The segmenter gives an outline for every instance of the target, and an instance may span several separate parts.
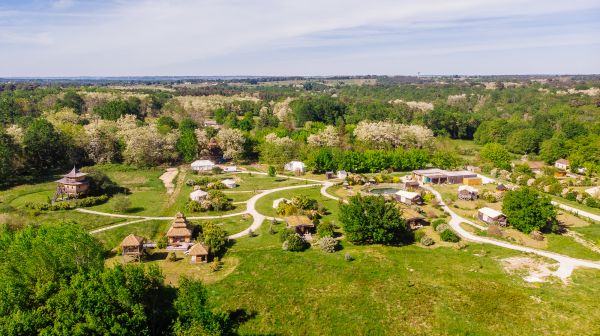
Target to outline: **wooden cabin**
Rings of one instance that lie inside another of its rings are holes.
[[[499,211],[486,207],[485,207],[478,210],[478,218],[484,222],[488,224],[493,224],[505,227],[507,223],[507,219],[505,215]]]
[[[209,253],[210,251],[210,247],[202,243],[195,243],[190,249],[187,253],[191,258],[191,262],[192,264],[199,263],[207,263],[208,261]]]
[[[142,256],[144,252],[144,246],[145,238],[143,237],[131,234],[124,238],[121,244],[122,254],[124,258],[129,257],[135,260],[140,261]]]
[[[478,197],[478,190],[475,188],[471,186],[467,185],[460,185],[458,189],[458,198],[462,200],[467,200],[471,201],[472,200],[476,200]]]
[[[314,232],[315,226],[312,220],[306,216],[296,215],[292,216],[285,217],[286,226],[295,230],[295,232],[301,235]]]
[[[416,211],[412,209],[403,209],[402,212],[401,217],[406,221],[412,231],[420,228],[426,225],[429,225],[429,223],[425,218],[425,217]]]
[[[417,181],[407,180],[402,182],[401,183],[401,188],[405,190],[415,190],[419,188],[420,186],[418,182]]]
[[[399,191],[395,193],[395,199],[400,202],[404,204],[411,205],[418,205],[423,204],[423,201],[419,193],[402,190],[399,190]]]
[[[65,198],[77,198],[87,192],[89,188],[89,182],[87,178],[87,174],[80,172],[76,167],[72,167],[74,168],[68,173],[64,175],[63,174],[61,179],[56,181],[57,185],[58,184],[55,196],[55,200]]]
[[[168,231],[166,235],[168,240],[168,245],[173,246],[177,246],[183,243],[191,243],[193,231],[187,220],[183,214],[178,212],[175,219]]]

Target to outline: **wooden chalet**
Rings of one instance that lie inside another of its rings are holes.
[[[419,205],[423,204],[423,200],[420,194],[413,192],[402,190],[400,190],[394,194],[395,199],[400,202],[404,204],[411,205]]]
[[[190,249],[187,253],[191,258],[191,262],[192,264],[199,263],[207,263],[210,251],[210,247],[202,243],[195,243]]]
[[[485,207],[478,210],[478,218],[484,222],[488,224],[493,224],[505,227],[507,224],[507,219],[505,215],[499,211],[486,207]]]
[[[429,223],[425,218],[425,217],[418,212],[412,209],[403,209],[401,215],[402,218],[406,221],[410,228],[410,229],[415,230],[420,228],[426,225],[429,225]]]
[[[302,235],[314,232],[315,226],[312,220],[306,216],[298,215],[290,216],[285,218],[286,226],[295,230],[298,234]]]
[[[55,195],[54,200],[69,198],[77,198],[87,192],[89,188],[89,182],[87,178],[87,174],[80,172],[76,167],[72,167],[74,168],[68,173],[64,175],[63,174],[61,179],[56,181],[57,185],[57,189]]]
[[[121,243],[122,254],[124,258],[129,257],[134,259],[140,261],[142,256],[144,252],[144,246],[145,238],[143,237],[131,234],[125,237]]]
[[[180,212],[178,212],[174,221],[168,231],[166,235],[168,240],[168,245],[173,246],[177,246],[183,243],[191,243],[193,231],[184,215]]]
[[[471,201],[472,200],[476,200],[478,197],[478,190],[475,188],[471,186],[467,185],[460,185],[458,189],[458,198],[462,200],[467,200]]]

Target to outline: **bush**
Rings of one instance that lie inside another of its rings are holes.
[[[87,197],[76,201],[75,204],[78,207],[89,207],[104,203],[110,198],[106,195],[100,195],[102,196],[91,197]]]
[[[331,237],[322,237],[324,238],[320,238],[317,242],[317,244],[323,252],[332,253],[336,251],[339,243],[337,240]]]
[[[290,235],[286,241],[282,244],[283,249],[289,251],[294,252],[298,252],[302,251],[306,249],[307,245],[303,238],[299,235],[297,233],[293,233],[295,234]]]
[[[168,237],[164,236],[159,240],[158,240],[157,244],[157,248],[162,249],[166,248],[167,244],[167,238]]]
[[[220,261],[219,257],[215,257],[211,263],[210,262],[209,268],[211,272],[216,272],[220,270],[222,266],[222,262]]]
[[[275,177],[276,175],[276,168],[273,166],[269,166],[268,169],[268,176],[271,177]]]
[[[449,229],[443,230],[440,235],[440,236],[443,241],[456,243],[460,241],[461,240],[459,236],[455,234],[452,230]]]
[[[437,225],[436,229],[435,230],[440,233],[451,228],[450,227],[449,225],[444,223],[445,224],[441,224]]]
[[[287,241],[292,235],[296,234],[294,230],[287,228],[283,230],[282,230],[280,234],[280,241],[283,242]]]
[[[345,261],[350,262],[354,260],[354,259],[351,254],[347,253],[344,256]]]
[[[212,173],[218,175],[218,174],[222,174],[223,173],[223,169],[221,167],[217,166],[216,166],[211,169],[211,171]]]
[[[167,256],[166,260],[170,262],[174,262],[177,261],[177,257],[175,253],[176,252],[169,252]]]
[[[335,226],[332,222],[328,221],[323,221],[325,222],[320,223],[317,228],[317,234],[321,237],[333,237],[335,232]]]
[[[431,224],[433,229],[436,230],[438,226],[442,224],[446,224],[446,222],[445,220],[440,218],[441,219],[437,219],[433,221],[432,222]]]
[[[596,208],[600,208],[600,202],[594,198],[590,197],[589,197],[585,199],[583,203],[587,206],[589,207]]]
[[[117,194],[114,198],[113,210],[118,213],[124,213],[128,211],[131,205],[131,201],[130,200],[126,195],[122,194]]]
[[[419,241],[426,235],[424,231],[420,230],[416,231],[414,235],[415,241]]]
[[[430,237],[425,235],[420,239],[420,243],[425,246],[430,246],[435,244],[435,241]]]

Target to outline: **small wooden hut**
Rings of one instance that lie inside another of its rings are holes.
[[[191,262],[192,264],[199,263],[204,263],[208,262],[209,253],[210,251],[210,247],[204,244],[200,243],[195,243],[190,249],[187,253],[191,258]]]
[[[192,239],[192,229],[184,215],[180,212],[178,212],[174,221],[168,231],[166,235],[168,239],[168,245],[173,246],[177,246],[183,243],[190,243]]]
[[[289,216],[284,219],[286,223],[288,228],[294,229],[298,234],[302,235],[314,232],[315,226],[311,219],[306,216],[295,215],[293,216]]]
[[[425,218],[425,217],[418,212],[412,209],[403,209],[401,215],[402,218],[406,221],[412,231],[420,228],[426,225],[429,225],[429,223]]]
[[[122,254],[124,258],[129,257],[135,260],[140,261],[142,256],[144,252],[144,246],[145,238],[143,237],[131,234],[124,238],[121,244]]]

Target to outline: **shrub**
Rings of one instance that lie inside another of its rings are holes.
[[[600,208],[600,202],[594,198],[590,197],[589,197],[585,199],[583,203],[587,206],[589,207],[596,208]]]
[[[168,237],[164,236],[159,240],[158,240],[157,244],[157,248],[162,249],[166,248],[167,244],[167,238]]]
[[[222,262],[220,261],[219,257],[215,257],[211,263],[210,262],[209,268],[211,272],[216,272],[220,270],[222,266]]]
[[[223,173],[223,169],[221,167],[217,166],[216,166],[211,169],[211,171],[212,173],[217,175]]]
[[[118,213],[124,213],[128,211],[131,205],[131,201],[130,200],[126,195],[122,194],[117,194],[114,198],[113,210]]]
[[[344,256],[345,261],[350,262],[354,260],[354,259],[351,254],[347,253]]]
[[[425,246],[430,246],[435,244],[435,241],[430,237],[425,235],[420,239],[420,243]]]
[[[287,241],[289,238],[291,236],[295,234],[295,231],[291,229],[285,228],[287,229],[282,230],[280,234],[280,241],[283,242]]]
[[[322,237],[324,238],[320,238],[317,242],[317,244],[323,252],[331,253],[335,252],[338,246],[339,242],[335,239],[331,237]]]
[[[321,237],[333,237],[335,232],[335,226],[332,222],[328,221],[324,221],[324,222],[319,224],[317,228],[317,234]]]
[[[436,230],[438,226],[442,224],[446,224],[446,222],[445,220],[440,218],[441,219],[437,219],[433,221],[432,222],[431,224],[433,229]]]
[[[451,242],[455,243],[460,241],[461,240],[459,236],[455,234],[452,230],[449,229],[443,230],[440,235],[440,236],[442,240],[447,242]]]
[[[177,257],[175,253],[176,252],[169,252],[166,259],[168,260],[166,261],[173,262],[177,261]]]
[[[303,251],[306,247],[306,243],[302,237],[296,233],[290,235],[287,240],[283,243],[283,249],[288,251],[295,252]]]
[[[268,176],[271,177],[275,177],[276,175],[276,168],[273,166],[269,166],[268,169]]]
[[[416,231],[414,235],[415,241],[419,241],[426,235],[424,231],[420,230]]]
[[[100,195],[102,196],[97,196],[87,197],[76,201],[75,204],[78,207],[89,207],[104,203],[110,198],[106,195]]]
[[[450,227],[449,225],[444,223],[445,224],[441,224],[437,225],[436,229],[435,230],[440,233],[451,228]]]

